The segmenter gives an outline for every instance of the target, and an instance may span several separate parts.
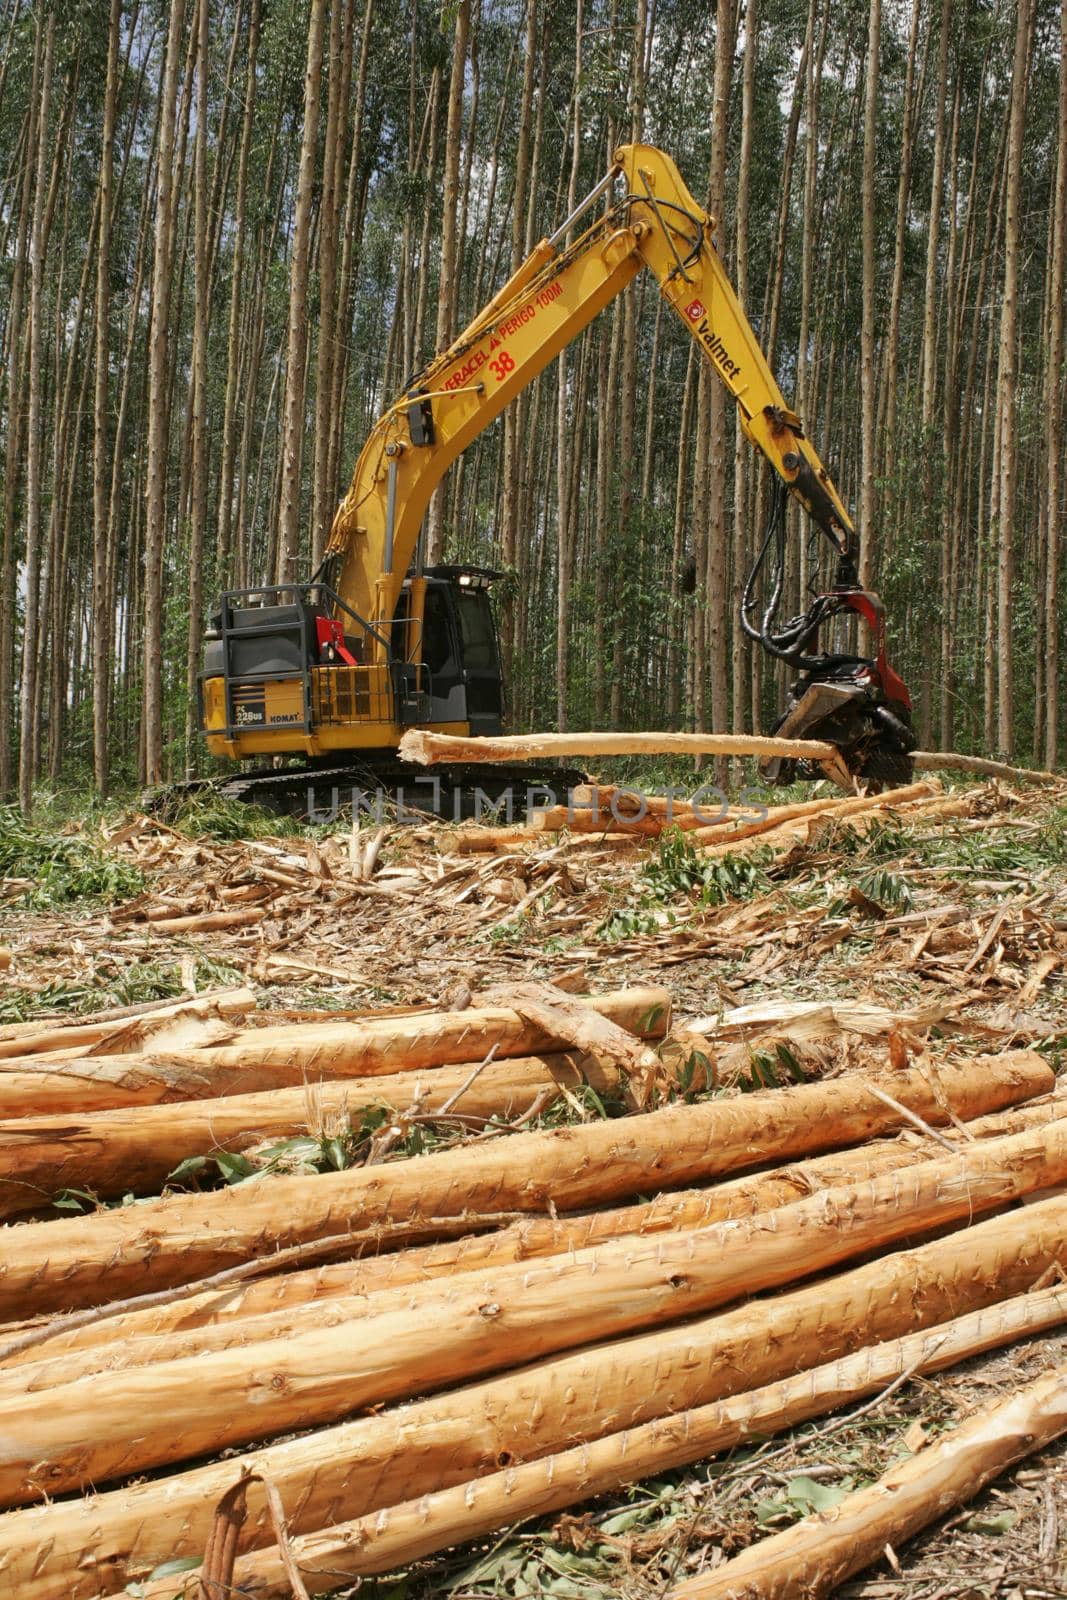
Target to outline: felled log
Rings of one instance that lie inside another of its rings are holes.
[[[693,1020],[688,1027],[715,1042],[726,1039],[755,1040],[770,1032],[785,1032],[797,1039],[818,1038],[835,1033],[848,1032],[870,1037],[885,1035],[895,1029],[926,1029],[958,1015],[966,998],[958,996],[923,1002],[913,1007],[891,1008],[837,996],[824,1000],[796,1000],[788,998],[759,1001]]]
[[[337,1323],[346,1313],[334,1303],[345,1297],[379,1296],[382,1292],[585,1248],[609,1239],[693,1230],[728,1219],[755,1215],[835,1187],[919,1164],[939,1153],[934,1138],[907,1143],[898,1138],[871,1142],[855,1149],[719,1184],[711,1188],[660,1194],[652,1202],[576,1216],[530,1218],[496,1231],[290,1273],[282,1273],[159,1308],[149,1307],[56,1335],[13,1356],[5,1365],[20,1365],[25,1382],[37,1388],[69,1382],[99,1370],[150,1364]],[[1000,1137],[1036,1128],[1067,1114],[1067,1095],[962,1125],[965,1131],[950,1130],[951,1142]]]
[[[173,1019],[185,1016],[233,1019],[243,1016],[255,1009],[256,997],[249,988],[235,987],[172,1001],[147,1003],[140,1006],[99,1014],[90,1019],[83,1018],[64,1024],[54,1019],[15,1025],[0,1030],[0,1058],[37,1055],[57,1050],[86,1050],[107,1041],[114,1053],[125,1053]]]
[[[968,796],[954,797],[937,792],[921,794],[897,790],[853,802],[845,802],[846,806],[855,805],[854,810],[831,813],[828,817],[803,819],[771,827],[755,826],[755,831],[743,835],[740,830],[731,835],[710,835],[703,847],[706,854],[716,857],[732,853],[738,843],[756,838],[759,846],[786,849],[798,842],[808,840],[816,844],[819,825],[825,821],[836,821],[838,817],[857,833],[864,834],[891,817],[901,820],[959,817],[970,815],[972,802]],[[913,785],[912,790],[922,789],[922,785]]]
[[[654,755],[670,753],[719,756],[779,756],[811,760],[831,760],[837,755],[836,746],[820,741],[780,739],[758,735],[673,732],[600,732],[546,733],[474,739],[410,729],[401,739],[399,757],[423,766],[441,763],[489,763],[594,756]]]
[[[1060,1260],[1067,1200],[1055,1197],[813,1284],[708,1317],[540,1362],[536,1366],[180,1473],[78,1501],[39,1505],[0,1518],[0,1570],[18,1600],[90,1600],[101,1593],[116,1593],[166,1559],[202,1554],[215,1503],[244,1468],[265,1473],[276,1483],[296,1533],[328,1526],[345,1504],[368,1513],[623,1428],[770,1383],[810,1364],[836,1359],[875,1341],[895,1338],[1025,1292]],[[243,1550],[274,1542],[268,1518],[258,1502],[241,1534]]]
[[[102,1372],[40,1392],[25,1392],[26,1368],[0,1375],[0,1410],[4,1419],[4,1449],[0,1461],[0,1501],[8,1506],[130,1474],[299,1426],[336,1420],[356,1408],[417,1394],[476,1374],[712,1309],[748,1293],[779,1285],[1067,1180],[1067,1123],[1061,1119],[1035,1131],[968,1146],[965,1150],[856,1185],[845,1185],[765,1214],[642,1242],[626,1238],[549,1260],[460,1275],[448,1282],[381,1296],[339,1300],[330,1307],[330,1325],[140,1368]],[[93,1428],[97,1417],[107,1417],[106,1430]]]
[[[146,925],[154,932],[190,934],[226,931],[234,928],[256,924],[264,920],[267,914],[266,908],[261,906],[252,906],[228,911],[213,911],[153,919]]]
[[[0,1268],[0,1319],[84,1306],[189,1281],[274,1249],[388,1221],[484,1212],[577,1209],[665,1186],[676,1186],[863,1140],[903,1124],[903,1114],[869,1093],[865,1078],[853,1076],[690,1106],[671,1106],[646,1114],[528,1134],[379,1167],[308,1177],[273,1177],[268,1185],[238,1186],[221,1193],[164,1198],[71,1220],[26,1223],[10,1233]],[[899,1103],[933,1124],[950,1120],[946,1107],[965,1120],[1049,1091],[1054,1075],[1038,1056],[991,1069],[967,1063],[933,1072],[914,1070],[891,1074],[891,1095]]]
[[[309,1081],[379,1075],[482,1059],[491,1051],[501,1058],[558,1051],[562,1043],[506,1007],[475,1008],[452,1012],[426,1012],[351,1021],[287,1024],[250,1030],[230,1044],[191,1051],[132,1056],[96,1056],[35,1066],[32,1061],[0,1062],[0,1113],[4,1118],[85,1112],[123,1106],[208,1098],[302,1085]],[[670,998],[666,989],[636,988],[583,999],[583,1005],[632,1032],[641,1032],[646,1019],[652,1018],[649,1037],[660,1037],[669,1024]]]
[[[916,770],[957,770],[986,776],[1050,786],[1062,785],[1066,780],[1065,775],[1042,770],[1029,769],[974,756],[960,755],[953,752],[916,752],[911,759]]]
[[[529,1462],[299,1537],[291,1547],[299,1573],[311,1593],[326,1593],[360,1576],[387,1572],[532,1517],[540,1517],[639,1480],[718,1454],[754,1437],[765,1438],[876,1393],[902,1376],[942,1371],[972,1357],[1054,1328],[1067,1320],[1067,1290],[1059,1287],[1022,1296],[908,1337],[866,1347],[851,1355],[733,1398],[668,1416]],[[287,1600],[292,1592],[286,1567],[276,1545],[239,1558],[233,1577],[235,1589],[252,1600]],[[174,1600],[174,1578],[144,1585],[143,1600]],[[696,1580],[673,1591],[677,1595],[704,1595]],[[772,1591],[795,1597],[796,1587]]]
[[[508,1120],[529,1110],[535,1102],[552,1103],[563,1085],[572,1089],[588,1083],[603,1094],[616,1089],[619,1071],[577,1052],[510,1058],[480,1067],[473,1063],[219,1098],[0,1122],[0,1219],[42,1207],[65,1186],[76,1187],[103,1197],[126,1193],[155,1194],[183,1159],[224,1151],[239,1152],[263,1143],[346,1122],[358,1127],[361,1113],[372,1105],[431,1116],[470,1082],[455,1108],[460,1115]]]
[[[995,1401],[915,1455],[891,1468],[876,1483],[850,1493],[833,1508],[832,1514],[813,1516],[756,1544],[724,1565],[681,1583],[668,1591],[668,1600],[792,1600],[799,1594],[813,1599],[834,1593],[846,1579],[882,1557],[887,1546],[893,1549],[956,1506],[972,1498],[1005,1469],[1067,1433],[1067,1364],[1052,1369],[1007,1398]]]
[[[787,823],[806,821],[812,817],[854,815],[887,803],[900,803],[910,799],[926,797],[937,792],[936,787],[928,782],[920,782],[889,791],[877,796],[835,797],[770,807],[765,818],[740,824],[727,835],[730,841],[769,832]],[[691,843],[722,843],[725,829],[731,822],[727,821],[708,824],[695,831]]]
[[[439,849],[445,854],[488,854],[508,852],[535,847],[541,850],[548,848],[561,848],[568,842],[574,848],[596,848],[602,850],[631,849],[648,842],[645,834],[629,830],[592,835],[580,833],[565,841],[525,825],[489,826],[479,824],[437,831],[435,837]]]

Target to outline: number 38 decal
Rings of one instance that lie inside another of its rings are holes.
[[[514,370],[515,364],[513,357],[506,350],[497,358],[490,361],[489,365],[494,377],[499,381],[503,380],[507,374]]]

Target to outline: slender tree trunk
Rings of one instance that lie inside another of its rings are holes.
[[[29,816],[33,803],[38,631],[38,599],[41,552],[42,448],[42,347],[44,312],[44,257],[46,246],[46,202],[55,28],[55,13],[50,13],[44,25],[36,153],[36,171],[30,251],[30,273],[27,449],[25,534],[25,597],[20,719],[19,770],[19,800],[23,813]]]
[[[571,503],[569,475],[567,468],[571,442],[568,415],[568,359],[565,349],[558,358],[557,387],[557,439],[556,456],[558,556],[557,577],[556,725],[561,732],[568,728],[568,686],[570,655],[570,597],[574,563],[574,542],[571,536]],[[566,211],[569,217],[576,205],[577,179],[581,153],[581,103],[580,94],[584,0],[577,0],[575,28],[575,70],[573,95],[571,160],[567,194]],[[564,246],[571,244],[574,235],[570,230]]]
[[[315,183],[326,0],[311,0],[305,78],[303,127],[294,216],[289,305],[286,374],[283,413],[281,493],[278,533],[277,582],[290,583],[296,578],[300,553],[300,531],[303,439],[305,424],[306,366],[308,345],[307,308],[313,188]]]
[[[236,439],[237,396],[243,298],[249,156],[251,147],[256,91],[256,73],[262,0],[251,0],[246,49],[246,72],[236,191],[227,345],[226,379],[221,430],[221,460],[219,476],[217,540],[219,571],[223,584],[229,580],[231,569],[234,504],[235,497],[234,470]]]
[[[865,588],[873,584],[876,519],[876,470],[877,369],[875,364],[877,291],[876,260],[877,214],[875,184],[876,162],[879,140],[879,61],[881,22],[881,0],[870,0],[864,111],[863,170],[861,198],[862,212],[862,303],[860,385],[861,391],[861,474],[859,504],[859,524],[861,540],[860,581]]]
[[[1003,298],[1001,310],[998,367],[998,407],[1001,421],[998,469],[1000,498],[997,525],[997,625],[998,703],[997,742],[999,754],[1009,760],[1014,751],[1013,589],[1015,566],[1015,504],[1017,469],[1016,407],[1018,360],[1018,291],[1020,240],[1020,202],[1025,122],[1034,0],[1018,0],[1011,91],[1011,102],[1005,201]]]
[[[203,561],[207,511],[208,473],[208,344],[211,288],[210,284],[207,155],[208,129],[208,84],[210,68],[209,0],[198,0],[198,79],[197,122],[194,155],[194,237],[195,271],[193,355],[191,506],[189,567],[189,606],[186,675],[185,758],[187,776],[194,775],[197,716],[197,682],[201,644],[203,597]]]
[[[1059,594],[1060,542],[1063,524],[1063,447],[1064,304],[1067,287],[1067,93],[1067,0],[1061,0],[1060,21],[1060,67],[1056,180],[1050,264],[1048,361],[1046,388],[1047,567],[1045,593],[1045,619],[1047,667],[1044,760],[1050,770],[1056,767],[1059,751]]]
[[[4,471],[3,536],[0,608],[0,799],[8,799],[15,785],[12,734],[15,677],[14,651],[16,588],[16,525],[22,431],[21,426],[23,388],[28,339],[23,330],[23,309],[31,235],[31,206],[34,192],[36,133],[40,93],[41,35],[38,29],[35,45],[15,247],[15,259],[12,268],[8,322],[7,421]]]
[[[111,0],[101,150],[97,252],[93,464],[93,563],[92,614],[93,750],[94,782],[102,795],[108,787],[108,728],[111,626],[108,598],[109,537],[108,516],[109,459],[107,430],[110,375],[109,350],[112,190],[122,0]]]
[[[455,25],[449,86],[445,150],[438,312],[436,331],[436,350],[441,353],[454,338],[457,300],[456,272],[458,253],[459,174],[462,140],[464,79],[470,30],[470,0],[460,0],[455,12]],[[445,490],[443,484],[438,487],[430,506],[428,548],[430,564],[440,562],[444,552],[444,520]]]
[[[711,678],[712,725],[717,732],[727,730],[730,716],[729,670],[726,607],[729,586],[729,556],[726,528],[726,391],[713,372],[708,381],[710,421],[708,466],[710,481],[706,577],[708,633],[707,644]],[[708,210],[719,220],[720,231],[725,235],[727,153],[730,91],[734,50],[735,10],[733,0],[718,0],[711,131],[711,163]],[[727,781],[728,762],[716,761],[716,780],[721,786]]]
[[[323,159],[323,182],[319,239],[319,332],[316,356],[313,486],[311,529],[311,567],[316,570],[321,560],[332,513],[334,493],[329,477],[331,425],[332,373],[336,358],[336,301],[340,210],[341,150],[344,146],[349,84],[347,80],[351,65],[351,0],[343,5],[335,0],[330,9],[327,118]],[[346,57],[344,46],[345,34],[350,42]]]
[[[167,531],[166,493],[168,426],[169,333],[172,268],[176,214],[173,165],[175,138],[175,119],[182,29],[185,10],[184,0],[173,0],[160,91],[162,105],[158,149],[158,182],[156,202],[149,353],[146,486],[143,677],[145,778],[150,783],[159,783],[163,776],[163,554]]]

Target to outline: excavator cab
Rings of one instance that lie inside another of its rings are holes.
[[[212,753],[225,756],[266,755],[299,747],[307,757],[325,757],[337,749],[392,749],[405,728],[416,725],[477,736],[499,734],[503,729],[504,697],[497,633],[488,591],[500,573],[481,567],[439,565],[404,583],[392,623],[386,630],[361,618],[325,583],[278,585],[224,593],[207,633],[199,685],[201,723]],[[413,582],[423,582],[422,629],[412,623]]]
[[[421,649],[417,643],[413,651],[425,670],[428,699],[426,721],[427,725],[468,724],[472,736],[493,736],[503,732],[505,703],[497,628],[489,596],[490,585],[503,575],[492,569],[472,566],[442,565],[426,569]],[[411,598],[411,580],[407,581],[401,593],[397,617],[406,621]]]

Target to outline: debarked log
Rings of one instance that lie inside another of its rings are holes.
[[[165,1560],[202,1554],[216,1501],[245,1468],[269,1475],[279,1489],[294,1533],[322,1528],[351,1514],[372,1512],[578,1443],[757,1387],[879,1341],[896,1338],[1026,1292],[1062,1260],[1067,1200],[1054,1197],[786,1293],[756,1299],[728,1311],[545,1360],[538,1365],[185,1471],[79,1500],[39,1505],[0,1517],[0,1574],[18,1600],[83,1600],[118,1592]],[[274,1543],[270,1521],[257,1501],[240,1537],[245,1550]]]
[[[968,1146],[956,1153],[858,1184],[845,1185],[767,1213],[647,1240],[624,1238],[560,1257],[458,1275],[445,1283],[333,1302],[331,1324],[146,1367],[96,1373],[67,1384],[26,1391],[27,1367],[0,1374],[0,1409],[4,1417],[0,1499],[9,1506],[202,1454],[291,1428],[336,1420],[358,1407],[427,1392],[463,1378],[721,1306],[745,1293],[777,1286],[1067,1180],[1067,1123],[1062,1118],[1042,1129]]]
[[[3,1321],[87,1305],[186,1282],[280,1248],[386,1222],[507,1211],[575,1210],[655,1189],[673,1187],[862,1141],[908,1123],[904,1107],[931,1123],[973,1118],[1049,1091],[1055,1078],[1039,1055],[1027,1053],[1025,1059],[894,1072],[885,1080],[896,1107],[873,1095],[863,1074],[695,1105],[672,1106],[640,1115],[532,1133],[378,1166],[309,1177],[272,1177],[270,1183],[232,1187],[225,1192],[167,1197],[74,1219],[26,1223],[9,1233],[0,1265],[0,1315]]]
[[[0,1114],[4,1119],[243,1094],[331,1079],[362,1077],[481,1060],[491,1052],[498,1057],[537,1055],[566,1048],[566,1043],[525,1020],[509,1007],[472,1007],[461,1011],[413,1013],[354,1021],[285,1024],[247,1031],[231,1044],[183,1052],[91,1057],[37,1065],[32,1058],[0,1063]],[[660,1038],[670,1025],[670,994],[660,987],[639,987],[601,996],[582,997],[584,1005],[632,1033]]]

